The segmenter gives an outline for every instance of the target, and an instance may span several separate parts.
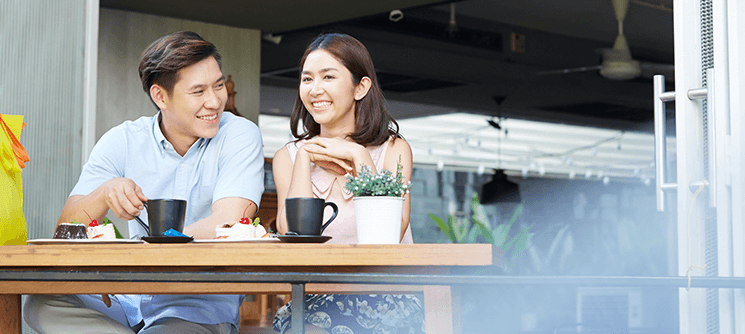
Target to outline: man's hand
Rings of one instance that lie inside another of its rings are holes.
[[[104,183],[101,187],[103,191],[103,197],[106,204],[116,216],[125,220],[132,220],[135,216],[139,216],[140,211],[144,209],[144,204],[148,199],[143,193],[140,187],[135,184],[133,180],[126,178],[114,178]]]

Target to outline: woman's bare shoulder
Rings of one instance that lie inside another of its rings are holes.
[[[387,149],[386,156],[385,160],[387,165],[392,162],[395,165],[394,159],[397,162],[401,157],[403,164],[408,164],[412,159],[412,151],[410,146],[407,141],[402,138],[394,138],[388,142],[389,147]]]

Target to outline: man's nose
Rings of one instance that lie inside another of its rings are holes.
[[[222,100],[217,92],[213,89],[208,89],[206,92],[207,96],[204,105],[204,107],[208,109],[213,109],[217,108],[221,105],[222,101]]]

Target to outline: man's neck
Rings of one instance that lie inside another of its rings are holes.
[[[191,140],[179,140],[178,136],[170,134],[163,121],[162,122],[162,115],[159,119],[159,126],[161,131],[168,142],[172,145],[174,149],[179,155],[183,157],[187,153],[190,148],[199,138]]]

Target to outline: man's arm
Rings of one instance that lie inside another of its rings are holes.
[[[144,208],[143,202],[148,200],[140,188],[132,180],[122,177],[110,179],[87,195],[73,195],[68,198],[58,220],[57,225],[64,223],[71,223],[74,219],[86,225],[92,220],[102,221],[106,214],[110,209],[119,217],[126,220],[130,220],[140,215],[140,211]]]
[[[257,212],[257,205],[252,201],[244,198],[234,197],[228,197],[216,201],[212,206],[212,213],[211,215],[184,228],[184,234],[188,235],[192,235],[197,239],[211,239],[215,238],[215,228],[224,224],[237,221],[244,217],[244,210],[246,218],[253,219]]]
[[[225,137],[223,142],[218,144],[224,145],[218,158],[219,174],[212,194],[213,202],[210,215],[185,227],[184,234],[191,235],[198,239],[210,239],[215,238],[215,228],[223,224],[240,220],[244,216],[251,219],[256,215],[264,188],[264,160],[261,137],[261,133],[255,124],[243,118],[238,118],[229,123],[224,129]]]

